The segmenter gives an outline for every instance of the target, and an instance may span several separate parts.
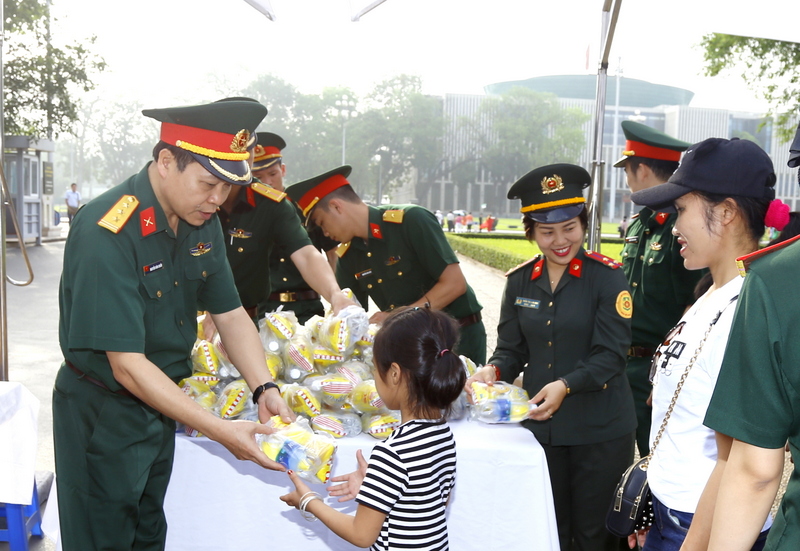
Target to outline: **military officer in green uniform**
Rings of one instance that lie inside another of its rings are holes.
[[[434,215],[426,209],[412,205],[384,205],[377,207],[367,206],[346,181],[352,167],[344,166],[289,187],[287,191],[309,222],[321,228],[326,236],[342,243],[338,248],[337,278],[342,288],[351,288],[365,307],[369,296],[381,311],[371,317],[372,323],[379,323],[397,306],[426,306],[444,310],[459,321],[462,331],[457,351],[481,365],[485,361],[486,335],[480,312],[482,307],[464,277],[455,254],[446,239]]]
[[[267,468],[285,470],[265,456],[255,441],[255,434],[272,432],[259,423],[224,421],[196,404],[175,383],[191,374],[190,352],[196,338],[196,312],[201,308],[210,312],[227,346],[228,353],[250,387],[262,421],[277,413],[288,421],[293,417],[271,379],[257,332],[241,305],[223,247],[223,235],[215,212],[233,187],[248,185],[251,179],[246,143],[268,110],[258,103],[235,101],[196,106],[147,110],[142,113],[161,122],[161,139],[153,151],[154,159],[143,170],[84,206],[74,219],[66,245],[59,297],[59,338],[65,360],[57,374],[53,398],[55,456],[58,479],[61,540],[65,551],[87,551],[99,549],[164,550],[167,525],[162,506],[172,467],[175,421],[183,422],[224,445],[239,459],[249,459]]]
[[[312,243],[298,216],[292,203],[286,199],[286,194],[255,179],[247,188],[234,187],[218,212],[223,231],[226,236],[226,250],[243,306],[253,319],[263,312],[270,293],[270,255],[276,245],[280,245],[283,251],[318,296],[322,295],[332,306],[334,313],[350,303],[341,292],[332,269]],[[254,162],[256,144],[255,140],[250,162]]]
[[[299,322],[304,323],[314,315],[324,316],[324,307],[317,292],[311,288],[295,265],[291,260],[291,251],[279,243],[273,249],[269,257],[270,293],[264,301],[259,304],[259,315],[282,307],[295,313]],[[259,132],[252,172],[256,178],[278,191],[283,192],[286,167],[281,153],[286,146],[285,141],[277,134],[266,132]],[[312,226],[309,230],[309,236],[316,249],[324,251],[333,268],[336,260],[335,250],[339,243],[324,236],[317,226]]]
[[[592,180],[584,168],[569,164],[554,164],[535,169],[516,182],[509,190],[508,199],[521,199],[525,234],[544,253],[509,271],[501,306],[497,345],[487,364],[466,382],[468,392],[473,381],[512,383],[522,370],[524,387],[536,406],[522,424],[534,434],[546,453],[553,493],[561,549],[585,551],[616,550],[621,539],[612,537],[605,528],[605,516],[616,484],[632,460],[636,419],[630,388],[625,373],[626,352],[630,345],[632,304],[624,274],[616,261],[583,248],[588,221],[583,190]]]
[[[633,300],[632,341],[627,360],[627,374],[632,390],[637,413],[637,446],[642,457],[649,452],[651,408],[648,404],[651,391],[649,368],[654,351],[667,333],[679,320],[686,309],[694,300],[694,288],[705,271],[686,271],[679,253],[680,246],[672,232],[677,215],[644,207],[632,218],[626,233],[622,257],[623,269],[630,285]],[[649,188],[666,182],[678,166],[681,154],[691,144],[676,139],[645,125],[631,121],[622,121],[622,128],[626,138],[626,145],[622,157],[614,166],[624,168],[629,188],[634,192]]]

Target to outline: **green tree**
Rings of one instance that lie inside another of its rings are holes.
[[[790,141],[794,135],[795,129],[793,118],[800,107],[800,43],[716,33],[705,35],[700,45],[704,49],[705,75],[716,76],[724,72],[741,71],[741,76],[750,88],[770,104],[769,116],[774,117],[776,122],[776,131],[783,140]]]
[[[46,3],[40,0],[4,0],[4,17],[3,38],[7,48],[4,54],[4,124],[6,133],[31,136],[37,138],[52,138],[62,133],[72,131],[72,125],[78,118],[79,102],[76,98],[76,93],[90,91],[95,87],[90,75],[105,68],[105,62],[89,50],[95,38],[58,47],[51,41],[49,11]]]

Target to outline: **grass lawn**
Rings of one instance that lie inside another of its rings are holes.
[[[488,237],[486,238],[471,238],[470,242],[490,248],[501,249],[523,257],[530,258],[541,252],[535,243],[530,243],[526,240],[522,239],[493,239]],[[600,252],[605,255],[617,260],[621,260],[622,243],[603,243]]]
[[[498,222],[496,230],[499,231],[523,231],[523,226],[520,218],[500,218]],[[611,234],[616,235],[617,233],[618,223],[602,223],[601,228],[601,234]]]

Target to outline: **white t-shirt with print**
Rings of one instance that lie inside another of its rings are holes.
[[[656,351],[657,364],[653,382],[653,404],[650,440],[651,449],[680,379],[713,320],[722,313],[709,335],[682,388],[673,411],[648,469],[648,479],[652,493],[668,508],[687,513],[694,513],[703,490],[716,462],[717,450],[714,431],[702,424],[718,377],[737,302],[730,300],[740,292],[744,279],[737,276],[720,288],[704,295],[687,311]]]

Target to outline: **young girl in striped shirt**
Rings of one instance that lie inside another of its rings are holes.
[[[401,412],[402,424],[384,441],[375,446],[367,464],[358,451],[359,471],[331,479],[343,483],[330,489],[331,495],[340,495],[342,501],[355,496],[358,507],[354,517],[328,507],[293,471],[288,472],[296,490],[280,498],[286,503],[314,515],[339,536],[357,546],[382,551],[398,549],[433,550],[449,550],[445,510],[455,482],[456,463],[455,440],[443,416],[463,389],[466,377],[460,358],[452,351],[459,334],[456,321],[443,312],[426,308],[404,308],[396,310],[389,316],[376,336],[374,344],[374,366],[376,389],[387,407]]]

